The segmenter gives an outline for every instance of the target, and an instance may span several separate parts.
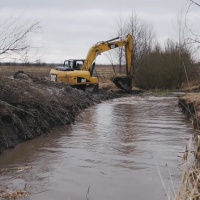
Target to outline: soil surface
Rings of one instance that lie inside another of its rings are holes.
[[[42,78],[32,77],[23,73],[21,77],[16,75],[15,78],[10,78],[0,77],[0,149],[0,153],[9,148],[14,148],[17,144],[34,138],[43,134],[47,134],[52,129],[56,127],[72,123],[75,121],[75,117],[84,109],[96,103],[100,103],[101,101],[123,96],[128,95],[119,90],[114,91],[112,90],[99,90],[98,93],[86,92],[69,87],[64,84],[51,82]]]

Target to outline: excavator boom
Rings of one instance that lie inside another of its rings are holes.
[[[92,65],[97,56],[104,52],[120,47],[125,46],[126,67],[126,76],[124,77],[115,77],[113,80],[114,84],[121,89],[125,90],[126,91],[130,91],[132,88],[132,78],[131,74],[132,64],[133,41],[132,37],[129,33],[124,40],[122,37],[117,37],[113,39],[106,41],[99,42],[90,48],[87,55],[83,65],[82,70],[88,70],[91,72],[93,72]]]

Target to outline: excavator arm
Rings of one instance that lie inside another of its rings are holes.
[[[127,91],[130,91],[132,87],[132,78],[131,74],[132,64],[133,41],[132,37],[129,33],[123,40],[122,37],[118,37],[107,41],[103,41],[96,44],[92,47],[89,50],[85,60],[83,66],[81,70],[86,70],[91,72],[91,77],[92,75],[93,69],[93,65],[92,65],[97,56],[104,52],[120,47],[125,46],[126,67],[126,72],[127,76],[125,77],[115,77],[113,81],[117,87],[118,87]]]
[[[132,37],[129,33],[125,39],[121,39],[121,37],[119,37],[106,41],[99,42],[90,48],[90,50],[89,50],[82,68],[82,70],[89,70],[96,57],[102,53],[110,50],[116,48],[120,47],[125,46],[126,59],[127,69],[127,73],[130,73],[130,68],[132,63],[132,59],[133,43]]]

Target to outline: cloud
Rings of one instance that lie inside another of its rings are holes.
[[[163,42],[165,38],[170,37],[170,31],[173,27],[173,21],[175,21],[177,11],[182,9],[186,11],[188,5],[188,1],[178,0],[170,0],[166,1],[154,0],[149,1],[143,0],[125,0],[121,1],[111,0],[75,0],[71,1],[67,0],[33,0],[35,1],[27,0],[2,0],[0,3],[0,23],[12,16],[19,18],[19,23],[24,22],[33,23],[33,21],[38,20],[42,27],[42,33],[34,34],[31,39],[34,44],[42,47],[40,53],[44,59],[45,62],[60,62],[68,58],[84,58],[86,55],[90,47],[99,41],[106,40],[116,36],[117,28],[117,20],[120,15],[124,17],[130,16],[132,12],[138,13],[138,16],[148,23],[153,25],[157,35],[158,40]],[[196,24],[194,17],[200,9],[193,7],[189,17],[189,21]],[[104,57],[101,61],[106,60]]]

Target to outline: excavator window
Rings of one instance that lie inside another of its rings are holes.
[[[72,70],[73,68],[73,61],[69,61],[68,64],[68,65]]]
[[[83,61],[78,61],[80,60],[76,61],[75,70],[81,70],[81,69],[83,65]]]
[[[70,67],[68,65],[68,60],[65,60],[64,63],[64,67],[66,68]]]

